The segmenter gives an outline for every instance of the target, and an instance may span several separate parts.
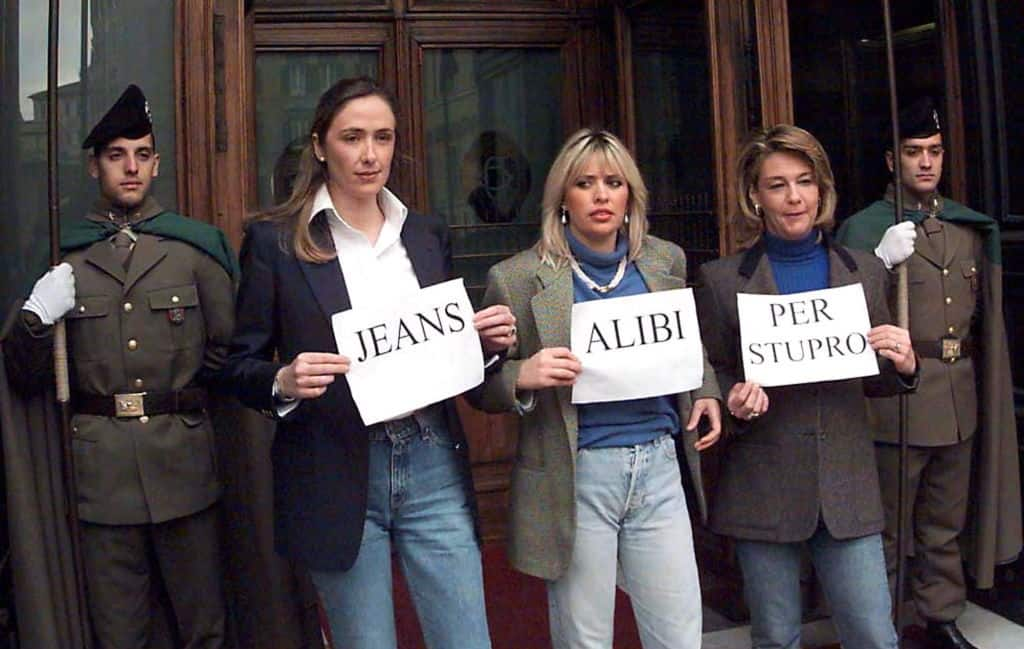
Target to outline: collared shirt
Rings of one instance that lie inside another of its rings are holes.
[[[384,221],[376,241],[372,245],[364,233],[351,226],[335,208],[325,183],[315,195],[310,218],[327,210],[329,227],[348,294],[353,308],[371,307],[378,304],[395,302],[399,297],[420,290],[420,285],[405,247],[401,239],[401,232],[408,214],[408,209],[395,195],[384,187],[379,194],[379,203],[384,216]]]

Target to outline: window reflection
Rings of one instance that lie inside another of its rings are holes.
[[[112,0],[66,0],[61,3],[58,63],[58,139],[59,201],[62,218],[75,218],[88,209],[97,196],[95,183],[86,172],[87,153],[79,148],[87,133],[130,83],[137,83],[146,93],[151,107],[158,147],[162,160],[160,178],[154,184],[154,194],[167,209],[176,209],[175,130],[173,68],[174,3],[163,0],[134,0],[129,3]],[[0,239],[0,257],[11,279],[0,284],[0,307],[6,312],[16,296],[24,295],[48,263],[47,148],[46,144],[48,3],[35,0],[6,0],[3,20],[14,16],[18,25],[3,31],[2,111],[0,131],[7,146],[0,164],[0,207],[4,215],[3,235]]]
[[[256,107],[256,126],[259,205],[264,207],[283,202],[289,195],[297,170],[299,154],[307,141],[312,118],[320,95],[338,79],[359,76],[377,77],[378,71],[378,55],[374,52],[317,53],[268,53],[257,53],[255,81]]]
[[[452,229],[455,274],[465,277],[471,299],[479,303],[489,266],[535,243],[539,233],[540,204],[544,179],[562,141],[561,106],[562,69],[558,49],[432,49],[425,52],[423,67],[423,112],[430,208],[446,218]]]

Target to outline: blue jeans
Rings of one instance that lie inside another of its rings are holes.
[[[322,600],[330,624],[335,647],[342,649],[389,649],[397,646],[392,593],[391,553],[394,546],[417,613],[427,646],[431,649],[490,649],[490,642],[485,609],[480,551],[475,534],[468,462],[463,445],[454,443],[440,414],[421,424],[411,417],[370,427],[368,510],[360,549],[355,564],[349,571],[312,571],[312,578]]]
[[[616,581],[630,597],[644,649],[698,649],[701,644],[702,621],[701,600],[692,533],[673,438],[667,435],[652,442],[636,446],[579,450],[576,467],[576,530],[570,567],[562,577],[548,583],[549,616],[554,649],[610,649],[612,645]]]
[[[891,618],[891,603],[880,534],[846,540],[835,540],[823,525],[804,543],[782,543],[736,540],[736,551],[743,572],[745,594],[751,614],[751,638],[754,649],[796,649],[800,647],[801,621],[800,566],[802,546],[806,546],[832,611],[832,619],[843,647],[862,649],[896,649],[897,638]]]

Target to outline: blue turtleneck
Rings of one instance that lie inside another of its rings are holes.
[[[620,447],[646,443],[667,434],[676,434],[680,428],[680,420],[674,405],[674,396],[668,395],[649,398],[578,405],[578,448]],[[584,273],[599,285],[607,285],[614,277],[620,260],[628,254],[628,240],[620,236],[612,253],[597,252],[587,247],[566,228],[565,232],[571,252]],[[574,302],[642,294],[649,291],[634,263],[628,263],[622,280],[618,286],[606,293],[599,293],[590,288],[573,272]]]
[[[763,237],[766,253],[770,261],[774,279],[780,294],[787,294],[829,288],[829,267],[827,250],[819,240],[819,229],[813,228],[804,238],[797,240],[782,239],[765,231]]]

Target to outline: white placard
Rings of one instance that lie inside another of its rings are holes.
[[[703,354],[692,288],[661,291],[626,297],[594,300],[574,304],[572,309],[571,348],[584,368],[573,387],[572,402],[578,404],[643,398],[689,391],[703,385]]]
[[[354,400],[366,425],[390,419],[459,394],[481,383],[484,376],[483,356],[478,335],[472,323],[473,309],[460,278],[422,289],[394,303],[340,312],[332,315],[332,324],[339,352],[352,360],[347,379]]]
[[[871,376],[879,374],[876,355],[865,338],[871,326],[862,284],[783,295],[737,294],[737,302],[745,380],[767,386],[779,386]]]

